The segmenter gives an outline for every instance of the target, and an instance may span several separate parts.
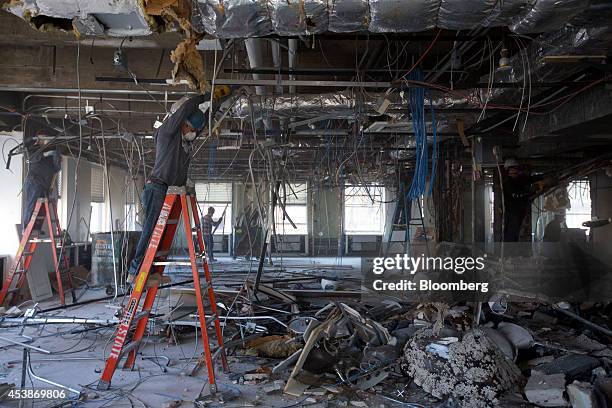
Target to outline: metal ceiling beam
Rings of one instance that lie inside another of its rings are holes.
[[[79,92],[82,94],[113,94],[132,95],[136,94],[141,95],[145,95],[149,94],[156,95],[174,95],[183,96],[187,94],[198,94],[191,91],[151,90],[115,89],[86,89],[84,88],[80,90],[76,88],[56,88],[34,87],[10,86],[0,86],[0,92],[15,92],[38,93],[42,92],[47,93],[69,93],[78,94]]]

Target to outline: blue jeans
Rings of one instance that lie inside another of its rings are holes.
[[[204,234],[204,239],[205,249],[209,260],[214,260],[213,251],[214,244],[213,235],[211,234]]]
[[[137,245],[134,257],[130,265],[129,274],[136,275],[145,256],[149,241],[158,219],[162,207],[165,200],[167,190],[167,186],[155,183],[147,182],[144,187],[141,198],[145,212],[145,217],[140,238]]]
[[[22,230],[25,230],[32,216],[36,203],[39,198],[43,198],[47,196],[49,192],[48,189],[41,186],[30,178],[26,178],[24,185],[25,206],[22,215],[22,220],[21,224]]]

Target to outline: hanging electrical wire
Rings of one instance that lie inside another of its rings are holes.
[[[428,155],[427,132],[425,120],[424,109],[425,91],[423,87],[415,86],[409,87],[409,105],[415,137],[416,149],[416,157],[413,177],[410,188],[407,195],[411,199],[415,199],[422,195],[425,191],[428,171]],[[409,74],[409,79],[423,81],[423,73],[421,69],[417,69]]]

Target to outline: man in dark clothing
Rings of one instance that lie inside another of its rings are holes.
[[[561,242],[561,237],[562,225],[564,222],[565,218],[563,214],[555,214],[553,220],[546,225],[543,238],[543,242]]]
[[[145,212],[145,217],[141,234],[129,271],[128,283],[132,283],[135,276],[138,272],[148,246],[150,237],[154,229],[166,196],[168,186],[185,186],[187,179],[187,174],[191,157],[192,142],[207,123],[208,115],[199,110],[199,105],[210,100],[210,94],[205,94],[192,97],[183,102],[164,122],[154,133],[156,148],[155,164],[149,179],[146,183],[141,197]],[[161,278],[155,274],[150,276],[149,282],[153,284]]]
[[[221,223],[223,219],[223,214],[217,221],[213,221],[212,217],[214,214],[215,210],[213,207],[209,207],[206,215],[202,217],[201,226],[204,237],[205,248],[210,262],[215,261],[213,253],[214,240],[213,239],[213,227],[217,227]]]
[[[49,198],[56,175],[61,169],[61,157],[59,151],[53,147],[48,147],[44,138],[44,134],[38,133],[36,137],[36,141],[27,148],[29,168],[24,185],[25,206],[22,215],[22,230],[25,230],[32,216],[36,203],[39,198]]]
[[[532,188],[532,183],[541,179],[541,177],[534,177],[524,173],[517,160],[512,158],[505,161],[504,166],[506,172],[506,176],[503,181],[504,203],[504,242],[518,242],[519,240],[521,226],[530,209]]]

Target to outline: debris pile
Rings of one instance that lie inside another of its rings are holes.
[[[264,335],[244,343],[244,348],[234,357],[251,355],[270,360],[262,365],[269,371],[243,374],[242,383],[259,385],[261,395],[282,395],[306,398],[314,402],[333,401],[336,406],[372,406],[390,401],[412,404],[428,402],[433,406],[470,408],[536,406],[607,407],[612,389],[612,379],[608,374],[612,358],[608,337],[553,307],[534,303],[508,304],[502,315],[498,309],[483,309],[476,325],[474,317],[478,306],[473,304],[450,306],[438,303],[416,305],[384,300],[378,305],[348,301],[334,301],[323,307],[310,307],[317,312],[307,317],[300,311],[306,329],[295,331],[288,327],[286,334]],[[268,299],[281,300],[283,289],[276,292],[267,287]],[[601,318],[606,308],[602,306],[588,311]]]

